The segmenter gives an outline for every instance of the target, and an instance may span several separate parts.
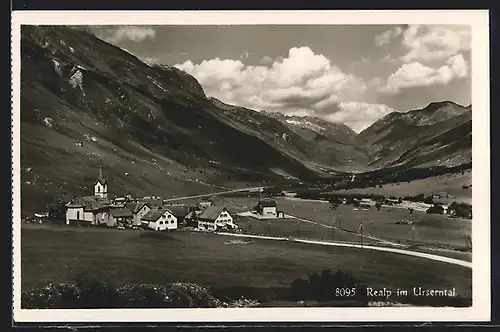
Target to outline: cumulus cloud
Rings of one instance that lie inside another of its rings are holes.
[[[308,47],[294,47],[289,50],[288,57],[273,59],[266,57],[261,60],[262,65],[254,66],[247,66],[241,60],[223,59],[218,58],[204,61],[198,64],[188,61],[175,66],[189,73],[197,79],[208,94],[226,102],[259,110],[280,111],[284,113],[299,112],[310,115],[323,114],[336,106],[339,101],[359,96],[365,91],[366,86],[362,80],[354,75],[343,72],[340,68],[334,65],[324,55],[316,54]]]
[[[385,31],[380,35],[375,37],[375,43],[379,46],[388,44],[397,37],[401,37],[401,44],[405,50],[405,54],[399,59],[407,64],[416,61],[422,62],[431,61],[443,61],[461,52],[470,50],[471,46],[471,29],[469,26],[455,25],[410,25],[403,28],[399,26]]]
[[[403,28],[399,26],[396,27],[385,31],[381,34],[376,36],[375,39],[375,44],[380,47],[381,46],[388,44],[393,39],[401,35],[403,31]]]
[[[436,85],[449,83],[452,79],[463,78],[468,75],[468,65],[462,54],[458,54],[449,58],[446,62],[446,64],[437,68],[428,67],[418,62],[405,63],[395,72],[388,77],[385,88],[384,86],[381,91],[392,93],[396,93],[403,89],[414,87],[419,87]]]
[[[344,123],[358,133],[370,126],[374,121],[394,111],[396,111],[385,104],[375,104],[363,102],[342,102],[338,104],[339,111],[325,116],[323,118],[328,121]]]
[[[409,50],[402,58],[403,62],[420,61],[435,61],[444,60],[463,51],[468,51],[471,47],[471,29],[467,26],[428,26],[416,25],[410,27],[404,31],[402,43]]]
[[[100,26],[93,29],[95,34],[99,37],[111,43],[115,44],[127,40],[135,42],[139,42],[143,41],[148,38],[154,39],[156,35],[156,31],[153,27],[133,26],[116,26],[104,27]]]

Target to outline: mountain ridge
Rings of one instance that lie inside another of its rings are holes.
[[[260,184],[286,178],[308,179],[326,177],[335,172],[363,171],[392,164],[398,160],[412,167],[418,166],[421,159],[428,163],[443,157],[439,152],[426,153],[416,148],[426,143],[425,132],[431,138],[443,135],[437,142],[459,142],[452,129],[463,124],[462,131],[467,131],[467,111],[452,117],[453,109],[440,112],[431,121],[441,120],[434,123],[421,123],[420,127],[403,118],[399,122],[422,128],[418,142],[406,142],[398,153],[388,154],[382,150],[396,144],[391,136],[374,133],[373,126],[392,131],[382,119],[358,135],[345,124],[338,124],[311,117],[288,117],[278,113],[262,112],[227,104],[206,95],[204,89],[194,77],[172,66],[147,64],[133,55],[90,34],[84,30],[49,26],[22,26],[21,33],[21,148],[23,206],[28,209],[59,194],[68,193],[75,195],[89,194],[99,159],[103,159],[115,193],[174,195],[206,193],[253,184]],[[446,154],[451,156],[464,149],[465,142],[449,146]]]

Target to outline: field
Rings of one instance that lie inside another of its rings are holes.
[[[378,211],[374,208],[367,210],[360,209],[356,211],[349,205],[340,205],[336,210],[332,210],[329,204],[308,201],[304,202],[298,200],[278,199],[278,207],[286,213],[313,220],[330,226],[335,218],[335,224],[341,228],[357,232],[362,221],[364,233],[389,240],[411,242],[414,234],[415,242],[433,245],[443,245],[453,247],[465,247],[465,235],[471,233],[471,220],[449,218],[442,215],[428,214],[424,212],[415,211],[411,215],[407,209],[383,207]],[[412,221],[412,226],[405,224],[397,224],[396,222],[401,220]],[[414,231],[411,230],[414,225]]]
[[[363,234],[370,235],[389,241],[428,246],[461,249],[467,247],[465,235],[471,234],[472,221],[467,219],[449,218],[447,216],[415,211],[411,215],[407,209],[383,206],[379,212],[374,208],[367,210],[359,209],[354,211],[352,206],[342,204],[335,210],[331,209],[330,204],[323,202],[279,197],[277,201],[277,209],[294,216],[329,226],[335,226],[351,232],[358,232],[361,221],[363,225]],[[331,229],[302,222],[297,227],[297,221],[292,219],[278,220],[263,220],[251,219],[238,217],[240,225],[243,229],[252,233],[276,236],[289,236],[330,240],[332,236]],[[217,197],[214,202],[227,206],[232,213],[248,210],[257,204],[259,198],[253,197]],[[359,236],[351,233],[336,231],[333,238],[337,241],[359,241]],[[397,223],[398,221],[411,221],[412,225]],[[364,241],[369,241],[366,237]]]
[[[463,189],[463,185],[469,187],[472,183],[472,175],[470,170],[463,173],[454,173],[405,182],[385,184],[380,187],[359,188],[339,191],[336,193],[380,194],[386,196],[394,196],[401,197],[422,194],[429,196],[435,193],[445,193],[453,197],[437,199],[443,203],[462,202],[471,204],[472,198],[472,188]]]
[[[188,232],[157,233],[152,231],[121,230],[101,228],[77,228],[69,226],[30,225],[23,225],[21,237],[22,275],[22,290],[42,286],[50,282],[71,282],[78,273],[91,273],[106,281],[113,281],[117,284],[144,283],[193,282],[204,286],[219,287],[244,286],[249,287],[287,287],[294,279],[306,277],[308,273],[328,268],[340,269],[350,273],[370,287],[410,288],[416,286],[439,288],[455,287],[459,295],[470,297],[472,270],[462,267],[404,255],[351,248],[331,247],[294,243],[284,241],[258,240],[248,244],[229,244],[230,237],[206,233]]]
[[[331,228],[327,228],[317,225],[294,219],[284,219],[262,220],[249,217],[237,217],[239,227],[241,228],[243,232],[249,234],[264,235],[278,237],[289,237],[305,239],[325,240],[329,241],[333,240],[339,242],[360,242],[360,236],[352,233],[338,230],[333,230],[333,234]],[[378,242],[368,238],[364,238],[362,243],[369,244],[374,244]]]

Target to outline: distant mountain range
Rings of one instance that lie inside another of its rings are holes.
[[[346,125],[327,122],[314,117],[289,117],[279,113],[261,112],[227,104],[206,95],[196,79],[175,67],[146,64],[124,50],[103,41],[86,31],[67,27],[23,26],[21,32],[21,152],[23,204],[27,207],[52,199],[57,194],[91,194],[91,183],[95,179],[100,158],[104,160],[105,172],[110,181],[110,190],[119,193],[173,195],[204,193],[285,177],[305,179],[326,176],[335,172],[361,171],[397,165],[408,167],[426,167],[430,165],[456,166],[471,161],[471,107],[464,107],[451,102],[432,103],[424,109],[386,115],[358,135]]]

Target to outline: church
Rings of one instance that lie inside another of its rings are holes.
[[[101,158],[99,169],[99,175],[94,184],[94,196],[75,197],[65,206],[67,207],[66,214],[66,224],[85,222],[91,224],[98,224],[107,223],[110,218],[110,213],[108,197],[108,182],[103,176],[103,163]]]

